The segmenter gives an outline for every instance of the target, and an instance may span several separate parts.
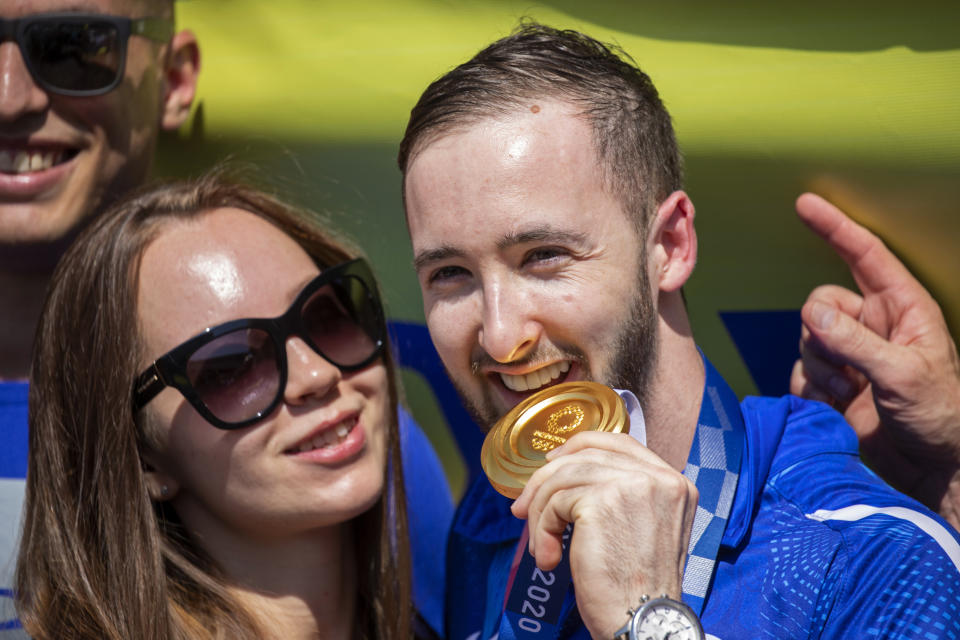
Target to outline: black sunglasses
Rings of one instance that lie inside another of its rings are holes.
[[[287,381],[286,341],[292,335],[298,335],[316,352],[344,372],[359,370],[367,366],[381,354],[385,343],[385,321],[369,266],[363,259],[357,259],[326,269],[306,286],[283,315],[268,319],[239,319],[209,328],[158,358],[134,381],[133,406],[135,414],[167,386],[175,387],[199,413],[214,426],[223,429],[236,429],[251,425],[272,412],[281,401]]]
[[[48,13],[31,15],[15,19],[0,19],[1,42],[12,40],[18,45],[26,65],[36,83],[47,92],[69,96],[92,96],[104,94],[115,88],[123,77],[128,39],[132,35],[139,35],[158,42],[169,42],[175,28],[171,19],[155,17],[135,19],[107,15],[79,13]]]

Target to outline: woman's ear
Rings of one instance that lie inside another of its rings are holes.
[[[678,291],[688,280],[694,269],[697,257],[697,240],[694,225],[695,210],[692,202],[686,193],[681,190],[672,193],[658,206],[650,225],[647,241],[651,267],[651,283],[662,293]]]
[[[167,501],[176,496],[179,491],[179,484],[172,475],[159,470],[157,466],[149,460],[149,456],[144,455],[141,462],[148,493],[151,500],[155,502],[162,502]]]

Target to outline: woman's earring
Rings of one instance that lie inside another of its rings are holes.
[[[169,489],[167,485],[162,485],[161,490],[161,495],[162,497],[166,497],[169,493]]]

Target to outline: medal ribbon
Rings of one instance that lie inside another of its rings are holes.
[[[542,571],[536,567],[535,559],[527,552],[529,531],[525,526],[511,568],[499,633],[498,640],[519,640],[557,637],[560,614],[571,580],[568,548],[573,525],[569,523],[562,534],[562,559],[553,571]]]
[[[698,423],[684,473],[698,488],[699,498],[691,535],[682,584],[682,600],[700,616],[713,573],[720,544],[731,510],[736,489],[743,447],[745,428],[737,397],[701,351],[706,375],[705,386]]]

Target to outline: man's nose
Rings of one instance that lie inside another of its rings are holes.
[[[534,350],[543,332],[542,324],[537,320],[536,309],[532,308],[528,300],[518,292],[499,283],[488,288],[484,293],[483,320],[479,336],[480,344],[487,354],[500,363],[509,363],[522,358]]]
[[[286,344],[288,373],[286,386],[284,390],[284,400],[291,405],[302,405],[312,398],[317,399],[325,397],[335,388],[342,378],[340,369],[316,352],[299,337],[291,337]]]
[[[36,84],[21,54],[20,47],[13,41],[0,42],[0,120],[11,121],[31,112],[35,113],[43,110],[49,105],[49,97],[45,91]]]

